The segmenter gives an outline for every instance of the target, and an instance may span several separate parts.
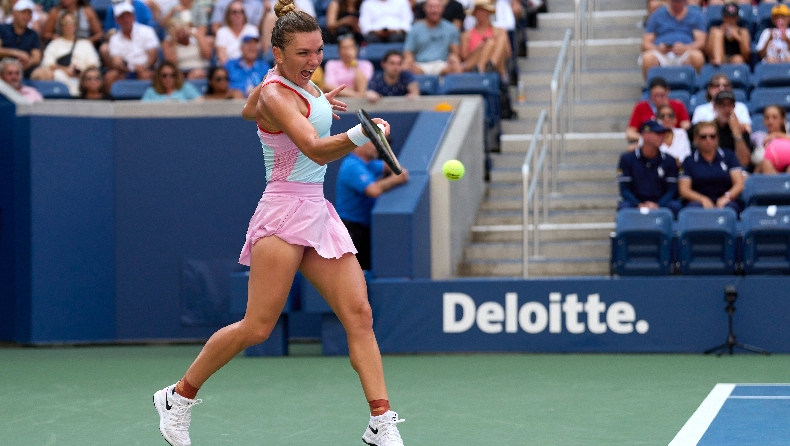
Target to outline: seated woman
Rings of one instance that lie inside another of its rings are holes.
[[[171,62],[177,66],[187,79],[206,79],[206,73],[212,53],[211,43],[206,36],[199,33],[187,22],[183,22],[178,18],[173,18],[168,25],[168,34],[162,42],[162,48],[164,60]]]
[[[104,34],[103,29],[96,12],[89,4],[88,0],[61,0],[58,4],[50,9],[42,31],[42,40],[47,41],[53,40],[63,33],[60,24],[60,20],[65,13],[72,13],[76,19],[76,37],[83,39],[87,39],[94,45],[101,43],[104,38]]]
[[[685,200],[685,206],[694,207],[702,207],[706,209],[730,207],[739,214],[743,210],[743,206],[739,199],[744,187],[743,169],[733,151],[720,149],[718,145],[718,126],[712,122],[703,122],[694,127],[694,143],[698,150],[682,162],[682,172],[678,180],[679,195]]]
[[[113,98],[106,92],[102,72],[98,67],[92,66],[82,71],[80,78],[79,91],[79,98],[91,100],[112,100]]]
[[[241,91],[229,88],[229,78],[227,70],[223,67],[213,67],[209,70],[208,77],[208,81],[206,93],[203,96],[204,99],[244,99],[245,97]]]
[[[215,48],[217,60],[217,65],[224,65],[229,60],[241,57],[241,41],[243,37],[248,35],[259,36],[258,27],[254,24],[248,23],[242,0],[234,0],[228,6],[225,13],[224,20],[225,25],[217,30],[215,40]]]
[[[752,141],[755,147],[752,159],[755,166],[755,173],[771,174],[784,173],[790,173],[790,137],[786,132],[786,111],[782,106],[772,105],[765,108],[763,115],[763,119],[766,130],[755,131],[752,135]]]
[[[185,82],[182,74],[172,62],[164,61],[159,66],[153,79],[153,85],[147,89],[141,99],[143,101],[182,101],[203,100],[200,93],[190,82]]]
[[[498,72],[503,79],[507,79],[507,70],[506,61],[511,55],[511,45],[505,29],[494,27],[491,21],[491,16],[496,10],[494,4],[488,0],[474,0],[471,13],[476,20],[475,26],[461,34],[460,56],[465,70],[481,72],[486,71]]]
[[[89,67],[100,65],[98,54],[93,44],[88,39],[80,39],[75,36],[76,28],[76,16],[70,12],[66,12],[61,16],[59,21],[62,35],[51,41],[45,48],[40,66],[32,72],[31,79],[38,80],[54,80],[64,83],[69,89],[70,95],[79,96],[79,77],[81,72]]]
[[[680,166],[687,156],[691,155],[690,144],[687,131],[677,127],[677,118],[673,108],[669,104],[658,107],[657,116],[659,122],[665,127],[672,130],[666,134],[664,143],[660,147],[660,151],[669,155],[675,158],[676,162]]]
[[[749,63],[751,54],[751,41],[750,32],[747,28],[738,26],[739,12],[739,8],[737,4],[733,2],[727,2],[722,9],[722,24],[718,26],[714,26],[710,28],[705,49],[708,59],[710,63],[717,66],[723,64],[736,64]]]
[[[338,50],[340,59],[326,61],[324,69],[324,90],[330,91],[345,83],[346,87],[338,93],[338,96],[351,97],[364,97],[366,93],[369,80],[373,77],[374,69],[373,65],[370,61],[358,59],[358,48],[354,37],[351,33],[339,37],[339,43]]]
[[[788,30],[788,22],[790,19],[790,8],[785,4],[778,4],[771,9],[771,19],[775,27],[763,30],[759,38],[755,48],[758,52],[763,63],[783,63],[790,62],[790,30]]]
[[[360,6],[363,0],[331,0],[327,7],[325,16],[326,18],[326,43],[339,43],[338,37],[351,33],[358,44],[364,41],[364,37],[361,33],[359,26],[359,18]]]

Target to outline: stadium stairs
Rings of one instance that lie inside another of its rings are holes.
[[[566,154],[559,164],[557,193],[549,198],[549,228],[541,230],[540,257],[530,258],[529,277],[572,276],[604,276],[609,274],[610,249],[609,234],[613,231],[617,199],[616,168],[618,157],[625,147],[624,132],[634,104],[641,95],[643,82],[637,59],[639,55],[642,31],[640,24],[645,15],[644,2],[631,0],[599,0],[593,19],[589,42],[582,54],[580,100],[576,101],[572,129],[566,136]],[[478,213],[459,271],[460,276],[520,277],[522,273],[522,218],[521,167],[540,112],[550,106],[550,82],[565,30],[574,27],[574,0],[548,0],[548,12],[538,15],[537,28],[527,30],[527,57],[519,58],[519,79],[527,85],[527,102],[513,105],[519,119],[503,121],[499,153],[492,153],[492,168],[485,198]]]

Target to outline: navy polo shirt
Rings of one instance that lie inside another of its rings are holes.
[[[676,160],[671,156],[661,152],[654,158],[648,159],[641,152],[641,146],[634,151],[623,153],[619,160],[617,181],[619,185],[622,199],[635,206],[642,202],[649,201],[655,202],[660,206],[664,206],[677,196],[677,186],[678,170]]]
[[[383,174],[383,160],[376,159],[366,162],[354,153],[349,153],[344,159],[339,169],[336,184],[336,200],[335,208],[341,219],[369,226],[371,222],[371,212],[376,200],[366,195],[364,191],[369,185],[377,180]]]
[[[393,86],[386,83],[383,72],[376,72],[369,82],[368,89],[375,91],[382,96],[405,96],[408,92],[408,85],[417,80],[410,71],[402,70],[398,80]]]
[[[30,53],[34,49],[41,49],[39,34],[27,27],[21,35],[17,35],[14,31],[12,24],[4,24],[0,26],[0,39],[3,48],[16,49]]]
[[[743,169],[733,151],[718,148],[715,156],[712,162],[708,162],[700,155],[699,151],[694,152],[692,156],[687,157],[682,164],[682,171],[679,178],[690,178],[692,182],[691,185],[693,190],[709,198],[714,202],[732,187],[730,172],[734,170],[740,171]]]

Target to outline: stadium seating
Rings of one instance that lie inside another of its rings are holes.
[[[707,5],[705,12],[708,30],[712,26],[719,26],[722,22],[722,11],[723,5]],[[751,5],[741,4],[739,6],[739,16],[738,25],[744,27],[745,27],[751,31],[753,19],[753,10]]]
[[[790,86],[790,63],[773,64],[771,63],[760,63],[755,66],[753,75],[752,76],[752,81],[755,87],[781,87]]]
[[[672,211],[663,208],[647,212],[637,209],[623,209],[617,212],[613,252],[613,269],[615,273],[622,276],[647,275],[668,275],[671,271]]]
[[[201,94],[205,94],[208,84],[208,80],[204,78],[205,79],[190,79],[185,81],[188,82],[192,84]]]
[[[31,80],[26,82],[26,83],[38,90],[45,99],[67,99],[72,98],[67,86],[63,83],[58,81],[54,81]]]
[[[489,128],[494,127],[498,122],[500,118],[500,107],[499,98],[500,90],[499,86],[500,78],[498,73],[462,73],[458,74],[449,74],[445,76],[444,81],[440,87],[439,93],[447,95],[460,94],[480,94],[484,96],[485,102],[486,123]]]
[[[748,107],[751,114],[760,113],[769,105],[780,105],[788,109],[790,106],[790,87],[778,87],[774,88],[755,88],[751,93],[749,99]]]
[[[440,85],[440,80],[439,76],[435,75],[414,75],[420,87],[420,95],[435,95],[439,93]]]
[[[678,263],[679,271],[683,274],[695,275],[704,274],[734,274],[736,265],[736,229],[737,215],[732,208],[717,209],[685,208],[678,215],[677,231],[678,245]]]
[[[690,115],[693,115],[694,109],[698,106],[707,103],[708,101],[706,97],[706,90],[703,89],[694,94],[690,99],[689,107],[687,108]],[[747,95],[745,91],[741,89],[734,89],[733,93],[737,102],[748,103],[748,99]]]
[[[790,206],[752,206],[746,208],[741,214],[742,253],[743,271],[747,274],[790,274]]]
[[[746,206],[790,205],[790,174],[781,174],[777,175],[751,175],[746,179],[742,196],[743,201]]]
[[[673,67],[654,67],[648,70],[647,75],[647,85],[654,77],[661,77],[665,79],[671,90],[685,90],[691,92],[696,91],[696,72],[692,66],[675,66]]]
[[[359,58],[369,60],[377,70],[381,70],[381,61],[386,53],[391,50],[403,51],[403,43],[370,43],[360,48]]]
[[[773,25],[771,19],[771,9],[777,4],[773,3],[769,3],[761,2],[757,7],[757,14],[753,17],[753,21],[758,29],[762,29],[768,27],[772,27]],[[760,34],[757,34],[758,39]]]
[[[111,96],[117,100],[137,100],[141,99],[146,90],[151,84],[151,80],[121,79],[112,84],[111,89]]]
[[[751,89],[752,85],[750,68],[748,64],[724,64],[717,67],[706,63],[702,68],[696,79],[696,84],[699,90],[705,90],[713,75],[720,73],[724,73],[730,80],[734,89],[742,89],[747,90]]]

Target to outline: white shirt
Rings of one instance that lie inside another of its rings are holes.
[[[372,31],[376,31],[385,29],[392,30],[401,30],[408,32],[411,28],[413,17],[412,9],[408,0],[364,0],[361,5],[360,10],[359,24],[362,34],[367,34]]]
[[[690,142],[686,130],[679,128],[673,128],[673,138],[672,145],[668,146],[666,143],[662,143],[659,149],[661,153],[665,153],[673,157],[677,160],[681,162],[688,156],[691,155]]]
[[[72,42],[61,37],[57,37],[48,44],[45,49],[42,57],[41,66],[47,67],[56,65],[57,59],[70,53],[72,54],[71,61],[71,65],[82,71],[91,66],[100,66],[99,57],[92,43],[85,39],[78,39],[76,45]],[[72,53],[72,46],[74,49]]]
[[[240,33],[237,37],[230,28],[226,26],[224,26],[218,29],[215,38],[215,47],[224,47],[226,54],[228,60],[240,58],[241,56],[241,39],[245,36],[250,35],[259,36],[258,28],[250,23],[246,23]]]
[[[786,42],[781,39],[775,39],[773,35],[774,32],[779,32],[779,30],[775,28],[770,28],[762,31],[759,39],[756,45],[756,50],[759,52],[767,48],[766,54],[766,58],[771,57],[782,60],[790,59],[790,51]],[[786,29],[785,32],[786,36],[790,39],[790,29]]]
[[[715,120],[716,115],[713,102],[709,102],[698,106],[695,108],[691,122],[692,124],[696,124],[700,122],[712,121]],[[738,119],[739,123],[751,126],[752,122],[748,108],[743,102],[736,102],[734,112]]]
[[[148,62],[148,50],[159,48],[159,41],[153,28],[143,24],[135,22],[132,29],[131,38],[127,38],[120,30],[111,37],[108,44],[110,56],[114,57],[121,56],[131,70],[138,66],[146,66]]]

